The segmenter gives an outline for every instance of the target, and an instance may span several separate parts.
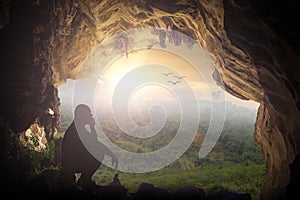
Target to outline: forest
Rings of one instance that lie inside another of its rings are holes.
[[[229,102],[226,103],[226,108],[225,123],[220,138],[212,150],[206,157],[199,159],[198,154],[209,124],[210,114],[210,109],[208,109],[208,102],[202,102],[202,115],[196,135],[192,144],[186,152],[177,160],[165,168],[157,171],[146,173],[132,173],[118,172],[121,183],[132,193],[136,192],[141,183],[150,183],[158,187],[165,188],[171,191],[188,186],[194,186],[203,188],[208,195],[223,190],[227,190],[240,193],[250,192],[252,199],[258,199],[264,182],[267,170],[260,150],[254,139],[254,125],[256,117],[256,110],[252,110],[245,107],[239,107]],[[135,138],[127,135],[114,122],[112,114],[103,113],[102,117],[98,116],[101,121],[101,127],[108,137],[113,142],[123,149],[133,152],[150,152],[160,148],[167,144],[175,135],[179,125],[179,121],[175,118],[168,119],[165,125],[157,135],[146,139]],[[92,178],[97,184],[102,185],[110,183],[114,175],[118,171],[102,165]],[[61,112],[62,124],[61,130],[66,129],[72,120],[72,115],[67,106]],[[62,131],[59,136],[64,135]]]

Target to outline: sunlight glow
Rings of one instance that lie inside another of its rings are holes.
[[[167,71],[159,71],[157,72],[161,77],[162,80],[166,82],[167,85],[172,86],[171,83],[180,80],[179,78],[184,78],[196,92],[197,97],[202,99],[204,98],[209,99],[208,90],[206,83],[204,83],[200,73],[189,62],[184,59],[173,53],[168,52],[160,50],[146,50],[142,51],[138,51],[132,56],[128,57],[122,56],[110,65],[104,72],[101,76],[102,77],[101,82],[105,80],[112,80],[113,88],[117,85],[121,78],[135,68],[151,64],[157,64],[165,66],[173,70],[178,74],[171,74],[167,76],[165,74],[170,73]],[[152,93],[152,96],[165,96],[166,98],[166,93],[164,93],[156,87],[152,87],[152,89],[144,93]],[[147,77],[149,75],[146,73],[141,73],[138,77],[142,79]],[[180,84],[177,84],[172,87],[176,87],[180,88]],[[129,82],[126,84],[131,85],[131,83]]]

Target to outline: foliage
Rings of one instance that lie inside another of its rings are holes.
[[[227,104],[226,120],[221,136],[211,152],[205,158],[199,159],[198,154],[210,122],[210,116],[209,109],[203,106],[201,120],[198,128],[198,132],[193,143],[187,151],[176,161],[169,166],[163,169],[154,172],[142,174],[118,173],[122,184],[131,192],[135,192],[140,184],[144,182],[152,183],[157,186],[173,190],[186,186],[191,185],[205,189],[207,194],[211,194],[222,189],[226,189],[235,192],[243,193],[247,192],[251,193],[253,199],[258,199],[266,176],[266,167],[260,150],[253,138],[254,128],[254,124],[256,116],[256,111]],[[111,141],[120,147],[129,151],[136,152],[150,152],[156,150],[169,143],[176,133],[179,123],[177,119],[168,119],[163,129],[155,136],[145,139],[134,138],[123,132],[114,121],[113,116],[109,114],[105,114],[105,116],[101,116],[101,127]],[[99,184],[104,185],[110,183],[116,171],[102,165],[92,178]],[[72,120],[69,115],[68,122],[64,122],[65,125],[70,123]]]
[[[258,199],[262,188],[262,185],[266,175],[266,167],[260,150],[253,138],[255,115],[254,111],[250,113],[246,111],[235,108],[240,111],[228,112],[221,136],[211,152],[205,158],[199,159],[198,154],[209,123],[209,117],[203,118],[199,125],[198,132],[193,143],[183,156],[166,168],[155,172],[143,174],[138,174],[120,173],[120,180],[131,192],[135,192],[140,184],[144,182],[148,182],[160,187],[166,188],[170,190],[175,190],[184,186],[193,185],[205,189],[207,194],[211,194],[220,190],[225,189],[235,192],[243,193],[250,192],[253,199]],[[169,121],[161,131],[158,139],[154,137],[141,141],[125,136],[115,125],[106,126],[106,130],[110,139],[114,141],[121,147],[127,147],[128,150],[135,151],[138,147],[141,152],[152,151],[169,142],[176,132],[178,125],[176,121]],[[115,172],[107,167],[103,166],[94,174],[94,179],[99,184],[105,184],[110,182]]]
[[[211,166],[196,167],[191,169],[186,170],[178,168],[169,167],[155,172],[141,174],[119,173],[119,177],[122,184],[127,188],[128,188],[130,193],[136,192],[140,184],[144,182],[151,183],[158,187],[166,188],[172,191],[185,186],[193,185],[204,189],[208,195],[212,194],[223,189],[243,193],[250,192],[253,199],[259,198],[266,171],[265,165],[260,165],[252,164],[247,166],[243,165],[234,165],[230,167],[225,167],[223,168]],[[100,185],[105,185],[111,182],[115,171],[104,166],[101,167],[92,178]]]
[[[19,139],[18,134],[14,133],[9,127],[8,123],[6,123],[0,116],[0,131],[2,136],[2,140],[0,140],[1,152],[0,150],[1,168],[3,173],[2,180],[3,183],[12,183],[10,184],[6,184],[6,187],[12,187],[16,190],[20,189],[24,189],[24,186],[28,185],[31,181],[43,171],[51,166],[54,162],[54,142],[49,142],[46,146],[45,150],[40,152],[34,151],[34,144],[38,145],[38,143],[33,143],[25,147],[21,143]]]

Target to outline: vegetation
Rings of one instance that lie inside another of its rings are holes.
[[[260,165],[252,164],[247,166],[243,165],[235,165],[223,167],[221,166],[205,166],[197,167],[187,170],[170,167],[154,172],[142,174],[119,173],[119,177],[122,184],[132,193],[136,192],[140,184],[145,182],[154,184],[155,186],[168,189],[171,191],[187,186],[192,185],[204,189],[208,195],[212,194],[223,189],[228,189],[226,190],[242,193],[249,193],[252,195],[252,199],[258,199],[261,191],[262,184],[264,180],[266,171],[265,165]],[[111,182],[115,171],[102,165],[99,170],[95,174],[93,178],[99,185],[105,185]]]
[[[59,174],[59,170],[54,164],[54,142],[48,142],[45,149],[39,152],[34,150],[37,144],[38,143],[34,142],[24,147],[21,143],[18,137],[18,134],[14,133],[9,127],[7,121],[1,121],[1,115],[0,117],[0,131],[3,137],[0,141],[0,153],[1,169],[3,172],[2,181],[4,187],[5,184],[4,190],[5,192],[14,191],[23,192],[27,190],[30,185],[35,179],[41,175],[45,176],[45,178],[53,176],[49,176],[46,174],[53,173]],[[12,195],[18,195],[17,194],[9,194]]]
[[[222,134],[219,140],[213,149],[207,157],[200,159],[198,157],[200,134],[196,137],[195,141],[186,153],[179,159],[168,167],[164,169],[150,173],[140,174],[120,173],[119,176],[122,183],[132,193],[136,191],[141,183],[146,182],[171,190],[175,190],[182,187],[190,185],[196,186],[204,189],[208,195],[223,189],[241,193],[250,193],[253,199],[258,199],[261,192],[263,181],[265,180],[266,168],[259,148],[253,139],[253,128],[243,123],[238,123],[234,126],[226,123]],[[102,165],[93,178],[98,184],[103,185],[111,182],[113,175],[117,172]]]
[[[258,199],[261,192],[263,182],[266,175],[266,167],[260,150],[253,138],[254,126],[256,115],[255,111],[228,104],[227,107],[226,119],[221,136],[211,152],[205,158],[199,159],[198,153],[209,124],[210,115],[209,110],[204,111],[198,129],[197,134],[190,148],[176,161],[166,168],[151,173],[137,174],[125,173],[119,172],[119,177],[122,184],[132,193],[136,191],[141,183],[146,182],[151,183],[159,187],[166,188],[172,191],[185,186],[191,185],[199,187],[204,189],[208,195],[223,189],[240,193],[250,193],[253,199]],[[142,139],[132,137],[124,133],[114,122],[112,115],[105,113],[102,117],[100,113],[97,119],[101,118],[101,126],[105,133],[113,142],[122,148],[134,152],[150,152],[158,149],[167,144],[175,135],[180,123],[174,119],[168,119],[163,129],[156,135],[150,138]],[[93,177],[97,184],[104,185],[110,183],[116,171],[102,165]],[[70,112],[68,112],[68,121],[64,121],[65,129],[70,122]]]

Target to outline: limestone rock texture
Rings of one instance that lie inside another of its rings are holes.
[[[295,178],[299,173],[300,168],[299,161],[293,162],[300,152],[300,96],[300,49],[299,32],[292,21],[299,18],[298,12],[300,5],[297,1],[290,0],[280,3],[269,0],[247,0],[243,1],[233,0],[115,0],[91,1],[71,0],[41,1],[28,1],[15,0],[1,6],[5,12],[0,25],[1,59],[5,65],[5,73],[1,73],[1,90],[5,91],[3,108],[0,114],[10,122],[11,128],[18,132],[24,130],[37,120],[44,126],[47,137],[51,138],[55,128],[59,130],[59,100],[56,87],[62,84],[68,79],[76,79],[82,64],[91,51],[106,38],[134,28],[153,27],[179,31],[197,40],[210,55],[215,64],[214,78],[221,87],[241,99],[250,99],[261,103],[256,121],[254,137],[261,149],[268,167],[268,175],[263,187],[262,199],[279,199],[286,198],[298,189],[300,178]],[[51,117],[46,112],[49,107],[56,114]],[[7,9],[9,9],[9,20],[7,20]]]

